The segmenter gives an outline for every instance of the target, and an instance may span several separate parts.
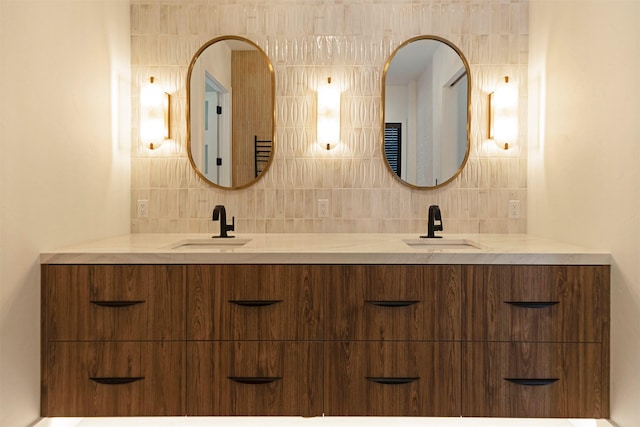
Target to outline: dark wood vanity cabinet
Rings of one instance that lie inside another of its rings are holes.
[[[461,266],[455,265],[344,265],[324,267],[326,324],[326,340],[413,341],[460,340],[461,281]]]
[[[323,271],[321,266],[273,265],[189,265],[188,269],[187,314],[187,413],[191,415],[290,415],[313,416],[322,415],[323,329]]]
[[[609,266],[464,266],[462,326],[462,364],[463,416],[520,417],[559,417],[606,418],[609,414]]]
[[[187,343],[188,364],[187,399],[187,415],[241,415],[264,416],[268,415],[291,416],[322,416],[322,396],[323,372],[322,353],[323,345],[321,341],[191,341]]]
[[[141,265],[42,265],[42,385],[41,412],[43,416],[114,416],[137,415],[185,415],[185,396],[184,387],[186,371],[185,336],[185,266]]]
[[[218,340],[310,340],[322,341],[323,337],[323,314],[322,301],[324,281],[322,267],[314,266],[280,265],[189,265],[187,269],[188,292],[187,297],[187,339],[199,341]]]
[[[325,345],[325,385],[324,389],[325,415],[332,416],[363,416],[367,415],[388,416],[460,416],[460,342],[392,341],[327,341]]]
[[[609,407],[609,266],[454,265],[42,265],[42,416],[193,415],[337,415],[556,417],[608,417]]]
[[[46,416],[132,416],[185,415],[185,356],[183,343],[170,341],[141,342],[121,341],[95,341],[91,342],[49,342],[45,350],[46,357],[43,361],[42,379],[43,383],[42,404],[42,414]]]
[[[461,408],[460,395],[460,344],[461,268],[456,265],[343,265],[325,267],[325,415],[459,416]]]

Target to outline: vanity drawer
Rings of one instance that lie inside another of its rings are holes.
[[[390,416],[460,416],[461,407],[460,398],[460,343],[450,342],[359,342],[338,341],[325,343],[325,379],[324,398],[326,415],[341,416],[362,416],[367,415]]]
[[[60,342],[48,344],[42,379],[42,416],[134,416],[185,415],[185,348],[183,343],[169,342],[110,342]]]
[[[608,327],[609,287],[609,266],[466,266],[465,271],[465,284],[463,288],[463,340],[564,342],[601,342]]]
[[[42,267],[43,285],[43,307],[46,341],[135,340],[157,340],[184,339],[185,333],[184,327],[185,279],[185,268],[181,266],[127,265],[47,265]]]
[[[331,340],[456,340],[460,339],[461,281],[461,267],[456,265],[343,265],[326,267],[326,292],[325,297],[326,327],[326,339]]]
[[[187,411],[189,415],[247,415],[318,416],[322,414],[322,342],[247,341],[243,342],[191,342],[187,343],[188,363]]]
[[[463,343],[463,373],[462,377],[463,405],[462,416],[515,417],[542,417],[599,418],[607,416],[603,396],[601,345],[593,343],[493,343]]]
[[[318,266],[290,265],[193,265],[188,267],[187,318],[188,340],[315,340],[322,339],[323,314],[322,307],[322,275]]]

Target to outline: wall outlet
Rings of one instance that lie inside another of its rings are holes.
[[[509,219],[516,219],[520,218],[520,200],[509,200]]]
[[[148,216],[148,200],[138,200],[137,203],[137,217],[140,218],[147,218]]]
[[[318,199],[317,201],[318,215],[316,215],[320,218],[328,218],[329,216],[329,200],[327,199]]]

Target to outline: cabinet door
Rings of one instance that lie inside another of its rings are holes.
[[[222,342],[188,342],[188,349],[187,414],[192,415],[244,415],[317,416],[322,414],[322,342],[284,342],[280,341]]]
[[[188,339],[197,340],[322,340],[322,276],[319,266],[275,265],[188,265],[188,312],[187,317]]]
[[[325,342],[325,386],[324,390],[325,414],[339,416],[355,415],[402,416],[459,416],[461,412],[460,393],[460,343],[449,342],[438,343],[428,342],[341,342]]]
[[[43,369],[42,386],[42,416],[140,416],[185,415],[185,348],[183,343],[164,342],[117,342],[66,342],[48,343],[45,362],[47,369]]]
[[[44,332],[46,341],[131,340],[156,340],[185,339],[185,270],[184,266],[138,265],[43,265],[43,294]]]
[[[331,340],[456,340],[460,338],[461,282],[460,265],[344,265],[342,266],[325,266],[326,293],[325,298],[326,328],[326,339]]]
[[[467,343],[463,344],[463,378],[462,382],[463,404],[462,416],[497,417],[523,417],[600,418],[604,416],[603,409],[602,365],[600,344],[588,343],[559,344],[555,343]]]
[[[463,339],[475,341],[531,341],[572,342],[601,342],[608,328],[609,266],[466,266],[465,271],[465,284],[463,288]]]

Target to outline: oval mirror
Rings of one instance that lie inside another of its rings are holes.
[[[406,41],[396,49],[384,67],[382,92],[384,133],[383,150],[388,166],[396,178],[413,188],[436,188],[451,182],[462,170],[468,158],[470,145],[469,133],[470,95],[469,66],[461,51],[447,40],[433,36],[419,36]]]
[[[189,66],[187,77],[187,151],[192,166],[198,175],[214,186],[230,189],[246,188],[256,182],[266,171],[271,163],[273,155],[275,81],[273,67],[265,53],[252,41],[236,36],[223,36],[209,41],[196,52]]]

